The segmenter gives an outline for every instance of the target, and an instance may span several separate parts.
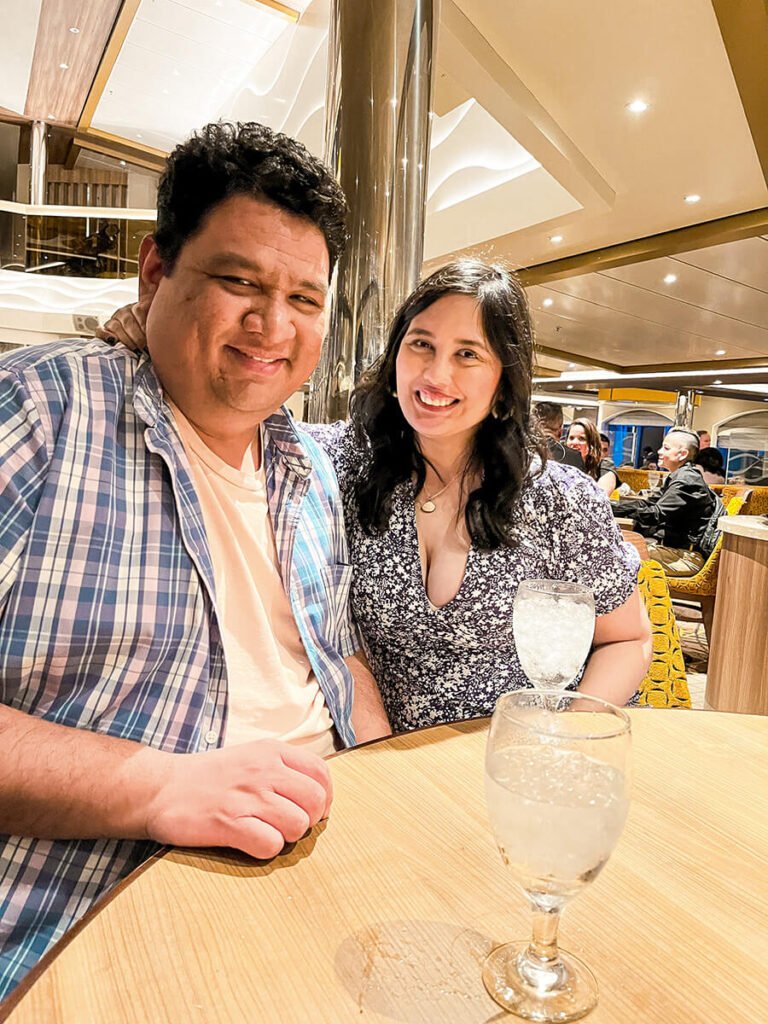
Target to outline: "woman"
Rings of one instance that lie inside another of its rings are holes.
[[[474,261],[461,261],[442,268],[419,285],[396,314],[385,351],[354,392],[350,422],[304,428],[324,444],[337,468],[353,566],[352,609],[394,731],[491,713],[501,692],[528,685],[516,654],[512,628],[512,606],[519,581],[539,577],[578,580],[594,589],[597,618],[593,650],[578,689],[623,704],[632,697],[648,666],[651,636],[636,585],[638,559],[632,547],[622,543],[605,497],[581,471],[543,461],[529,430],[533,346],[527,305],[521,286],[509,272]],[[111,321],[110,332],[127,338]]]
[[[594,423],[587,418],[575,419],[570,425],[566,441],[568,447],[580,452],[584,465],[584,471],[597,482],[600,488],[609,495],[617,488],[619,483],[617,475],[613,470],[601,471],[602,452],[601,437]]]

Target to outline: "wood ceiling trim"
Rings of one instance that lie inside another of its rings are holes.
[[[576,353],[537,344],[535,344],[535,355],[541,354],[548,357],[555,358],[569,362],[577,362],[582,365],[596,367],[618,372],[624,370],[624,367],[607,361],[599,357],[594,357],[579,353]]]
[[[753,357],[734,359],[689,360],[685,362],[657,364],[657,363],[629,365],[620,368],[621,372],[627,374],[640,374],[648,371],[651,367],[655,373],[680,372],[687,370],[712,370],[717,371],[729,369],[747,369],[768,366],[768,355],[761,357]]]
[[[619,267],[765,234],[768,229],[768,208],[763,208],[714,220],[603,248],[521,269],[516,272],[522,283],[526,287]]]
[[[122,0],[42,0],[42,4],[25,107],[25,116],[33,120],[52,121],[72,125],[77,122],[95,76]],[[76,35],[68,32],[72,25],[80,29]],[[60,64],[68,65],[67,69],[61,69]]]
[[[713,5],[727,54],[764,177],[768,185],[768,117],[766,113],[768,106],[768,4],[763,0],[712,0]]]
[[[296,10],[276,0],[247,0],[245,1],[255,6],[263,6],[282,15],[292,22],[297,22],[299,18],[299,12]]]
[[[120,137],[93,129],[85,131],[76,130],[74,141],[75,145],[82,149],[93,151],[119,159],[124,159],[129,163],[155,171],[161,172],[165,168],[166,156],[164,152],[148,147],[144,147],[137,143],[133,143]]]
[[[99,64],[92,79],[90,89],[79,113],[78,129],[89,129],[95,112],[139,7],[142,0],[123,0],[119,14],[113,22],[113,28]]]

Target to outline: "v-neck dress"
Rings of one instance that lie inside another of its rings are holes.
[[[526,487],[515,510],[512,524],[517,547],[483,551],[471,546],[463,579],[455,598],[439,609],[431,604],[424,587],[416,526],[414,485],[407,481],[394,491],[388,531],[370,537],[361,527],[353,487],[368,456],[358,445],[348,422],[330,425],[301,425],[323,446],[335,465],[342,495],[351,561],[354,569],[351,596],[353,616],[392,725],[396,732],[434,724],[491,714],[501,693],[530,685],[520,665],[512,631],[512,606],[520,581],[533,577],[581,582],[594,590],[596,615],[605,615],[626,602],[636,585],[639,559],[634,547],[622,541],[605,494],[583,472],[551,461]]]

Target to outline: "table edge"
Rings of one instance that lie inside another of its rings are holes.
[[[4,1023],[33,986],[67,947],[109,904],[146,871],[175,850],[189,848],[167,845],[162,847],[136,868],[110,890],[81,918],[73,925],[35,965],[13,990],[0,1003],[0,1024]],[[334,752],[326,759],[329,760],[402,737],[430,731],[475,723],[479,726],[490,721],[490,716],[478,716],[425,726],[399,733],[391,734]],[[739,712],[719,711],[715,709],[665,708],[638,707],[626,710],[652,713],[660,711],[698,711],[713,712],[719,715],[732,715],[740,717],[760,717]],[[274,857],[259,862],[265,864],[282,856],[283,851]]]

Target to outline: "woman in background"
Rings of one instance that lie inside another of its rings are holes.
[[[617,474],[612,470],[601,472],[602,451],[601,438],[596,426],[592,421],[586,418],[581,418],[573,421],[570,425],[566,441],[567,446],[580,452],[584,463],[584,471],[591,477],[606,494],[610,495],[619,485]]]

